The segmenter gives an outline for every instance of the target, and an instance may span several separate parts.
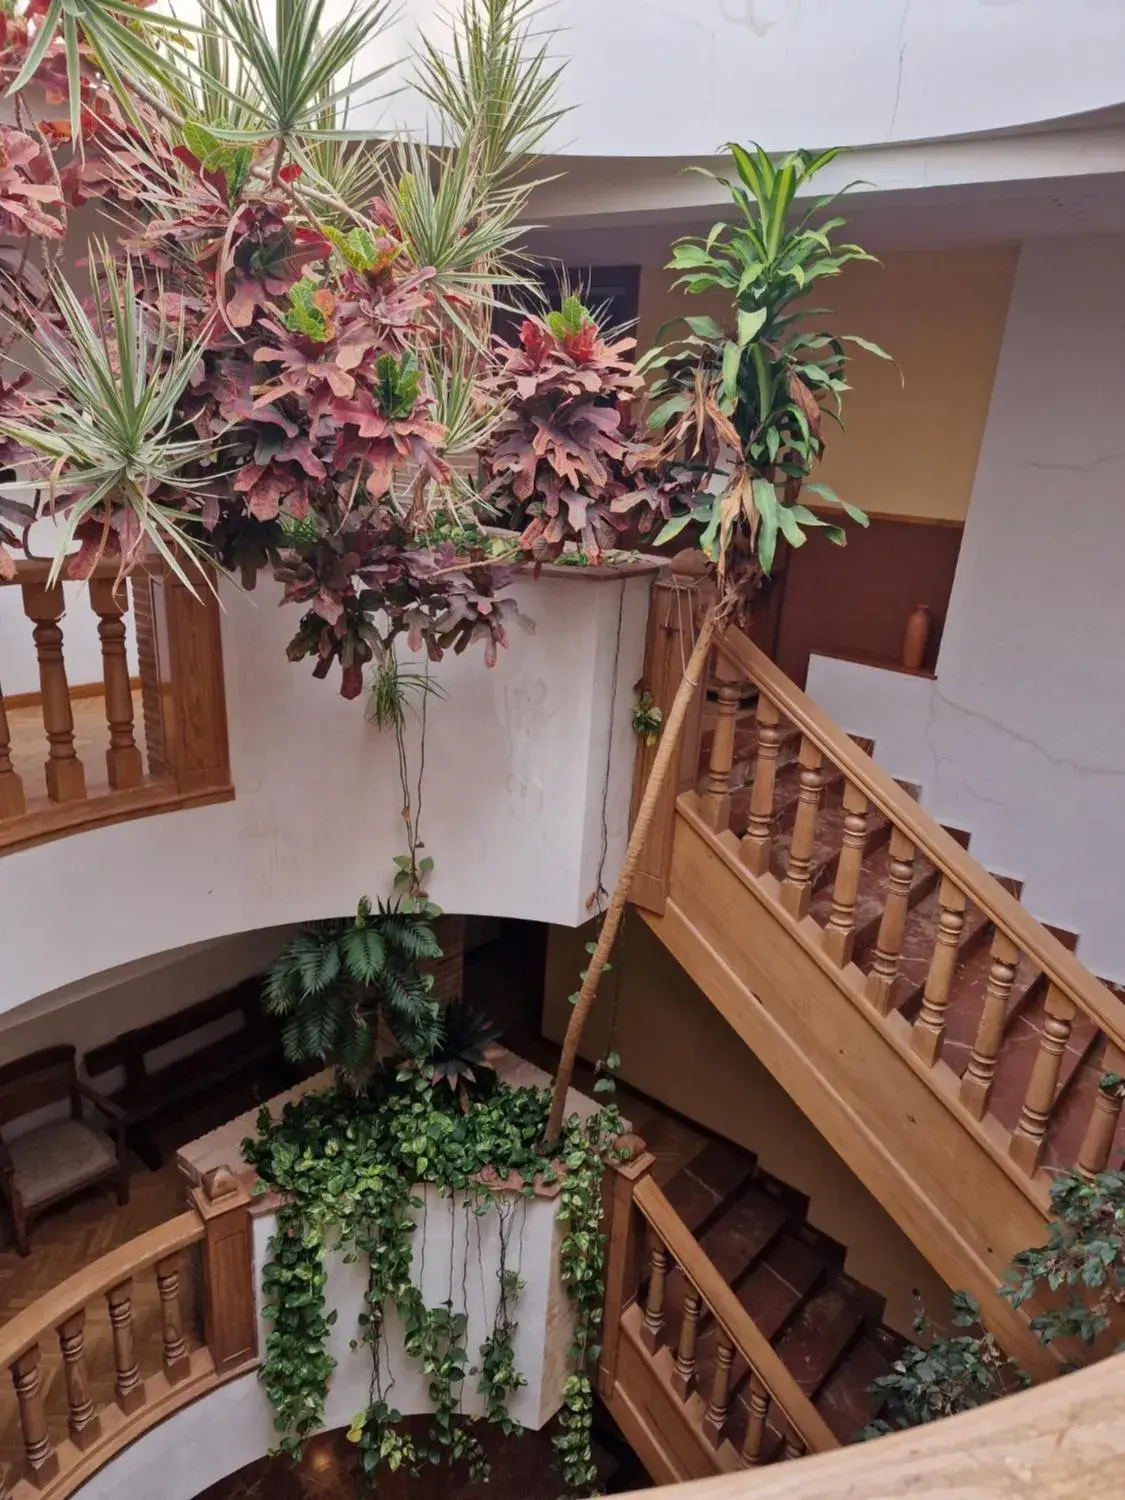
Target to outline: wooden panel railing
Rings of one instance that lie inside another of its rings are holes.
[[[256,1319],[250,1249],[249,1195],[228,1170],[220,1167],[193,1196],[193,1208],[93,1262],[0,1328],[0,1366],[10,1372],[24,1456],[21,1468],[6,1479],[0,1463],[0,1494],[5,1500],[60,1499],[71,1494],[128,1443],[173,1412],[256,1362]],[[87,1347],[90,1310],[101,1304],[108,1319],[113,1371],[113,1397],[101,1403],[94,1401]],[[146,1375],[139,1356],[134,1307],[142,1277],[154,1280],[160,1315],[159,1367]],[[189,1340],[181,1303],[181,1273],[184,1253],[197,1248],[201,1257],[204,1301],[201,1338]],[[67,1437],[55,1442],[41,1370],[45,1352],[59,1348]],[[7,1428],[11,1413],[0,1401],[0,1433]]]
[[[888,1020],[898,1003],[904,934],[918,891],[916,876],[923,860],[932,865],[940,904],[920,1003],[895,1014],[889,1034],[903,1044],[916,1069],[971,1128],[980,1121],[979,1142],[999,1157],[1039,1205],[1046,1202],[1046,1178],[1037,1174],[1053,1122],[1064,1101],[1072,1114],[1078,1102],[1086,1112],[1085,1138],[1069,1118],[1065,1139],[1050,1164],[1096,1171],[1106,1166],[1121,1106],[1119,1092],[1089,1089],[1079,1098],[1059,1086],[1062,1063],[1074,1028],[1083,1026],[1082,1056],[1093,1061],[1085,1077],[1117,1073],[1125,1052],[1125,1003],[1099,980],[995,878],[740,632],[730,628],[717,645],[715,721],[707,772],[680,802],[707,832],[737,854],[745,879],[758,881],[793,921],[793,936],[816,953],[852,997],[864,1000],[873,1025]],[[976,1000],[971,1050],[951,1079],[943,1074],[947,1021],[968,910],[974,911],[990,948],[982,999]],[[727,787],[731,773],[732,704],[756,690],[757,741],[745,832],[730,830]],[[871,816],[889,823],[881,914],[860,973],[855,966],[856,904]],[[993,1094],[1013,1041],[1007,1029],[1017,974],[1024,994],[1045,994],[1045,1016],[1033,1064],[1009,1068],[1002,1115]],[[809,916],[813,857],[824,812],[825,777],[832,779],[843,815],[837,838],[830,911]],[[783,842],[774,799],[779,740],[784,733],[798,742],[796,801]],[[1013,1077],[1022,1091],[1014,1106],[1010,1096]]]
[[[2,693],[6,663],[0,658],[0,854],[86,828],[231,796],[217,598],[201,583],[197,600],[176,576],[155,565],[134,574],[129,584],[118,580],[115,562],[100,563],[76,607],[93,611],[101,647],[102,680],[96,689],[102,712],[85,703],[92,685],[84,684],[79,724],[94,721],[94,738],[104,738],[104,767],[82,760],[83,729],[76,734],[74,693],[66,665],[67,602],[61,582],[50,583],[48,562],[18,562],[14,579],[0,582],[20,589],[37,661],[40,692],[6,704]],[[130,620],[136,628],[145,752],[137,741],[127,647]]]
[[[598,1386],[612,1412],[620,1394],[628,1410],[649,1408],[662,1399],[676,1414],[697,1446],[706,1469],[753,1468],[773,1458],[794,1458],[839,1446],[831,1430],[650,1175],[653,1158],[642,1152],[611,1175],[607,1191],[608,1240],[605,1319]],[[650,1392],[628,1389],[639,1377],[652,1385]],[[635,1357],[627,1367],[621,1351],[627,1341]],[[668,1304],[673,1285],[677,1288],[678,1307]],[[701,1340],[706,1339],[708,1359],[700,1360]]]
[[[957,1416],[803,1461],[796,1469],[786,1465],[752,1473],[730,1473],[660,1489],[668,1500],[865,1500],[910,1496],[914,1500],[1037,1500],[1117,1500],[1125,1486],[1125,1353],[1088,1369]],[[621,1500],[649,1500],[653,1490],[632,1492]]]

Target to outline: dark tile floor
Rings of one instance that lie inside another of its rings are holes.
[[[507,1438],[482,1422],[476,1429],[492,1468],[488,1481],[470,1481],[463,1468],[427,1467],[418,1476],[380,1471],[374,1488],[363,1478],[356,1448],[347,1442],[344,1432],[325,1434],[309,1442],[299,1464],[282,1458],[266,1458],[201,1493],[197,1500],[350,1500],[375,1493],[383,1500],[557,1500],[562,1485],[553,1464],[551,1428]],[[594,1445],[603,1492],[648,1485],[643,1473],[633,1465],[625,1466],[600,1443]],[[409,1418],[403,1425],[423,1437],[427,1418]]]

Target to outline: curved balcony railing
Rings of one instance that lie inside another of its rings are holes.
[[[10,1370],[22,1452],[13,1468],[0,1458],[0,1500],[64,1500],[119,1457],[131,1443],[255,1367],[258,1357],[249,1192],[232,1172],[219,1167],[193,1195],[190,1210],[87,1266],[0,1329],[0,1365]],[[760,1468],[752,1445],[730,1458],[731,1473],[663,1488],[673,1500],[890,1500],[908,1494],[924,1500],[1115,1500],[1125,1488],[1125,1354],[975,1411],[867,1444],[838,1449],[824,1434],[737,1304],[685,1238],[646,1175],[651,1160],[642,1150],[633,1163],[619,1167],[608,1191],[607,1339],[601,1367],[602,1388],[611,1369],[621,1378],[619,1300],[636,1265],[638,1219],[630,1217],[634,1206],[656,1233],[655,1245],[685,1262],[690,1294],[710,1306],[733,1350],[745,1357],[791,1434],[779,1461]],[[41,1371],[61,1361],[62,1379],[53,1387],[65,1401],[65,1437],[59,1432],[64,1410],[46,1404]],[[638,1317],[659,1316],[659,1291],[649,1281],[644,1308],[630,1297],[623,1311]],[[159,1336],[139,1342],[135,1320],[155,1317]],[[12,1395],[0,1402],[0,1433],[8,1432]],[[679,1365],[691,1358],[686,1345],[676,1352]],[[147,1374],[143,1367],[149,1350],[157,1367]],[[164,1428],[166,1453],[175,1434]],[[184,1464],[192,1459],[185,1439]]]
[[[99,563],[77,608],[93,610],[100,642],[102,682],[72,688],[67,669],[67,602],[61,582],[50,583],[48,562],[24,561],[0,585],[19,590],[38,673],[39,691],[4,698],[3,675],[10,662],[0,661],[0,855],[75,831],[234,796],[230,778],[217,598],[202,586],[198,600],[177,578],[155,565],[134,575],[130,583],[118,581],[116,562]],[[130,635],[139,672],[130,676]]]

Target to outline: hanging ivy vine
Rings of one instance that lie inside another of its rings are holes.
[[[616,1107],[604,1108],[584,1123],[572,1116],[551,1158],[541,1148],[549,1107],[549,1090],[492,1085],[464,1103],[411,1064],[357,1094],[344,1084],[289,1105],[276,1123],[262,1110],[257,1136],[242,1147],[265,1186],[283,1195],[262,1283],[269,1324],[261,1375],[273,1407],[281,1451],[297,1456],[305,1438],[323,1426],[328,1387],[335,1363],[326,1345],[336,1314],[326,1307],[324,1257],[329,1248],[369,1266],[365,1302],[353,1346],[365,1345],[372,1359],[368,1405],[356,1415],[348,1435],[359,1448],[368,1477],[382,1467],[417,1470],[425,1463],[465,1463],[474,1479],[488,1474],[473,1418],[460,1414],[466,1380],[475,1379],[487,1420],[510,1434],[519,1429],[509,1412],[510,1398],[527,1382],[515,1365],[514,1346],[521,1281],[509,1252],[520,1199],[532,1196],[536,1179],[546,1185],[561,1181],[559,1210],[566,1227],[560,1247],[560,1276],[575,1306],[575,1336],[555,1447],[566,1488],[580,1494],[597,1485],[589,1438],[594,1398],[588,1370],[598,1357],[605,1241],[600,1229],[602,1173],[622,1127]],[[450,1203],[451,1227],[459,1205],[465,1214],[465,1255],[474,1223],[480,1252],[480,1220],[492,1210],[499,1216],[500,1242],[496,1312],[489,1335],[470,1355],[466,1309],[455,1300],[453,1259],[447,1298],[429,1307],[414,1279],[414,1226],[426,1203],[416,1189],[432,1185]],[[402,1321],[405,1352],[424,1371],[433,1412],[425,1440],[412,1440],[390,1398],[384,1320],[392,1307]]]

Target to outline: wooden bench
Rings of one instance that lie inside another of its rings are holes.
[[[259,976],[157,1021],[122,1034],[85,1054],[83,1071],[93,1079],[120,1068],[125,1081],[109,1095],[124,1112],[130,1145],[151,1169],[163,1166],[165,1153],[152,1128],[163,1117],[173,1116],[228,1082],[254,1069],[268,1072],[271,1092],[283,1063],[279,1028],[261,1014],[260,999],[263,979]],[[194,1039],[198,1044],[167,1061],[152,1055],[171,1044]],[[215,1025],[239,1017],[239,1024],[216,1039],[209,1034]]]

